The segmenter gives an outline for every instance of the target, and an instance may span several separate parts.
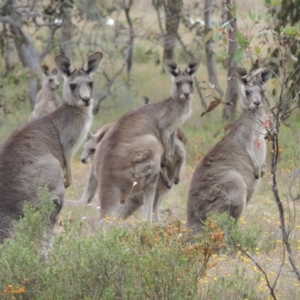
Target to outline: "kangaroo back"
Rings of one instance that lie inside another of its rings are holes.
[[[72,181],[70,165],[72,156],[88,132],[92,119],[92,94],[93,88],[92,75],[97,69],[102,58],[100,51],[88,56],[81,69],[75,69],[70,59],[62,55],[56,56],[55,60],[58,69],[65,79],[64,90],[64,104],[52,113],[48,115],[24,124],[9,135],[0,147],[0,243],[13,232],[13,221],[19,220],[23,215],[23,205],[25,201],[36,204],[40,201],[39,189],[47,188],[56,206],[56,210],[50,218],[53,228],[63,204],[65,188],[69,186]]]

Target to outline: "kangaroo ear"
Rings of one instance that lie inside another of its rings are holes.
[[[91,76],[96,72],[99,66],[103,56],[104,55],[100,52],[96,52],[87,57],[87,58],[83,64],[82,68],[85,72]]]
[[[236,70],[237,76],[238,74],[238,79],[240,80],[242,84],[247,84],[248,80],[247,82],[247,77],[248,73],[247,70],[241,67],[237,67]]]
[[[191,61],[188,65],[185,70],[190,76],[194,76],[198,71],[200,67],[201,63],[202,62],[198,59],[194,59],[196,60]]]
[[[71,74],[75,69],[73,64],[71,60],[67,57],[63,55],[57,55],[55,58],[55,62],[59,73],[65,78],[66,78],[71,75]]]
[[[43,71],[43,72],[45,75],[49,75],[49,67],[46,65],[42,65],[41,67]]]
[[[57,68],[55,68],[52,70],[52,74],[56,75],[58,73]]]
[[[87,141],[93,138],[95,136],[90,132],[88,132],[86,137],[86,141]]]
[[[164,66],[166,73],[170,75],[172,77],[177,77],[179,75],[180,71],[180,70],[175,62],[171,60],[167,59],[165,59],[164,62]]]
[[[272,72],[273,73],[271,69],[267,68],[263,70],[260,74],[260,76],[261,80],[264,85],[269,81],[272,76]]]

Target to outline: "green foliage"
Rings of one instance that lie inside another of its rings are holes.
[[[241,228],[238,223],[231,217],[226,213],[220,214],[215,214],[210,217],[216,222],[216,224],[224,233],[224,241],[227,246],[227,251],[232,251],[237,252],[239,247],[240,247],[252,253],[258,248],[261,237],[262,229],[262,224],[252,224],[250,228]]]
[[[42,255],[42,238],[47,218],[53,206],[49,197],[45,196],[41,204],[34,206],[24,205],[25,216],[16,226],[18,232],[14,238],[6,241],[0,250],[0,292],[3,299],[10,299],[14,296],[24,299],[141,299],[197,299],[197,287],[199,279],[205,274],[212,254],[218,252],[223,246],[223,234],[215,227],[209,227],[192,245],[188,243],[189,233],[180,221],[170,222],[167,226],[153,225],[142,223],[130,230],[119,227],[114,227],[106,234],[101,231],[96,235],[80,237],[86,228],[82,222],[70,224],[67,220],[62,223],[62,233],[55,238],[53,250],[47,252],[47,256]]]
[[[28,69],[22,69],[21,71],[19,70],[13,71],[5,76],[4,75],[0,76],[0,126],[2,125],[1,123],[6,116],[11,114],[15,115],[17,111],[21,109],[22,105],[24,104],[27,99],[28,85],[28,81],[34,76],[32,72]]]
[[[134,61],[137,63],[149,63],[152,57],[147,51],[145,47],[143,45],[139,44],[135,46],[134,53]]]

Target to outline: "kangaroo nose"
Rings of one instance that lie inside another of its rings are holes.
[[[187,99],[190,95],[190,93],[184,93],[184,95]]]
[[[260,104],[260,101],[254,101],[254,105],[257,106],[261,105]]]
[[[83,158],[82,160],[81,158],[81,162],[85,164],[86,163],[86,159]]]
[[[90,98],[82,98],[82,101],[86,104],[84,105],[88,106],[90,102]]]

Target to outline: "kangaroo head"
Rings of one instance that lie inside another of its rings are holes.
[[[55,58],[56,65],[59,72],[64,78],[64,84],[63,97],[65,102],[69,104],[81,107],[85,107],[89,106],[92,102],[93,86],[92,76],[98,68],[102,59],[103,55],[101,52],[96,52],[87,57],[81,68],[77,69],[76,70],[71,60],[67,57],[63,55],[57,55]]]
[[[81,157],[81,162],[85,164],[89,163],[91,159],[93,159],[97,146],[98,143],[96,135],[93,135],[90,131],[87,136],[86,142],[83,147],[83,151]]]
[[[194,75],[197,73],[200,66],[200,60],[194,60],[190,62],[187,66],[184,71],[180,70],[175,62],[171,60],[164,60],[164,66],[167,73],[172,77],[171,96],[175,99],[184,100],[188,100],[192,98],[194,91]]]
[[[47,65],[42,65],[43,75],[43,84],[42,84],[44,88],[47,88],[51,90],[55,90],[59,87],[58,74],[57,70],[55,67],[51,72]]]
[[[265,102],[265,94],[264,96],[265,88],[265,84],[268,82],[272,75],[272,70],[267,68],[256,69],[248,73],[244,68],[236,68],[236,70],[238,77],[240,81],[244,87],[245,92],[241,99],[241,104],[244,109],[250,109],[254,110],[264,106]]]

